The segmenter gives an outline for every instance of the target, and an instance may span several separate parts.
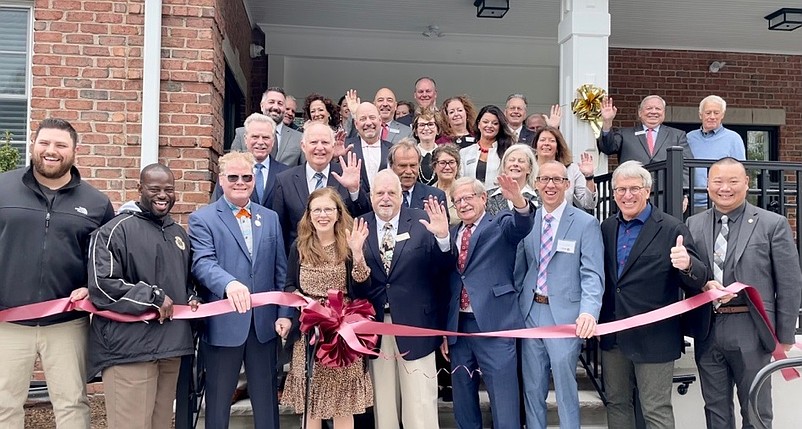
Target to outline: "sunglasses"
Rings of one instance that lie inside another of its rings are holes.
[[[239,181],[241,178],[244,183],[250,183],[253,179],[254,178],[253,174],[237,175],[230,174],[225,176],[228,182],[231,183],[235,183]]]

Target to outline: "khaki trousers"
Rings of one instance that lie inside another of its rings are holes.
[[[86,355],[88,331],[88,317],[66,322],[47,326],[26,326],[10,323],[0,323],[0,343],[4,349],[0,353],[0,428],[24,428],[24,413],[23,406],[26,400],[35,361],[38,355],[45,373],[49,395],[53,406],[57,429],[87,429],[91,426],[88,400],[86,394]]]
[[[181,357],[175,357],[161,360],[117,365],[106,368],[102,371],[108,424],[108,428],[145,429],[161,429],[170,427],[176,393],[176,387]]]
[[[404,360],[400,355],[394,336],[383,335],[381,341],[380,353],[384,356],[371,360],[369,367],[374,388],[374,410],[376,429],[399,429],[403,423],[403,429],[435,429],[439,427],[438,410],[437,372],[434,352],[416,360]],[[388,313],[384,319],[384,323],[393,323]]]

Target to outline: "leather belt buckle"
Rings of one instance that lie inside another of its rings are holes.
[[[548,296],[542,295],[536,293],[534,296],[534,302],[547,305],[549,304],[549,300]]]
[[[749,308],[745,305],[741,305],[739,306],[721,306],[713,311],[718,314],[730,314],[749,313]]]

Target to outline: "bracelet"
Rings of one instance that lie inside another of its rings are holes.
[[[593,180],[595,177],[594,173],[589,176],[584,176],[586,180]]]

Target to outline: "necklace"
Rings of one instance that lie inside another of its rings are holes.
[[[427,179],[427,177],[424,173],[422,166],[422,162],[419,166],[419,181],[424,184],[428,185],[432,185],[436,180],[436,174],[433,169],[431,174]]]
[[[485,154],[489,153],[489,149],[491,148],[485,148],[480,145],[479,146],[479,151],[484,154]]]

